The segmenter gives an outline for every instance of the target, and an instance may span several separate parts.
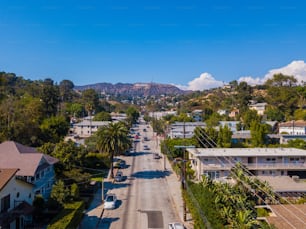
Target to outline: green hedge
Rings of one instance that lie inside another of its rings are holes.
[[[83,201],[79,201],[77,202],[69,203],[65,204],[64,208],[51,222],[48,226],[47,229],[57,229],[59,228],[64,229],[68,229],[77,228],[80,223],[82,219],[84,208],[84,203]]]

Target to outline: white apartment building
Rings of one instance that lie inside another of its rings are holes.
[[[82,122],[73,124],[73,133],[77,135],[82,138],[90,137],[93,133],[97,132],[97,131],[100,127],[109,125],[110,122],[108,121],[99,121],[83,120]]]
[[[172,138],[189,138],[193,137],[195,128],[198,127],[205,128],[206,126],[207,125],[203,122],[175,122],[175,123],[171,125],[169,130],[168,137]]]
[[[192,168],[195,170],[196,178],[200,180],[202,175],[206,175],[214,179],[216,179],[229,176],[231,168],[235,165],[236,162],[242,162],[255,176],[292,176],[297,175],[306,178],[306,150],[291,148],[189,148],[187,150],[189,154],[189,158],[191,161]]]

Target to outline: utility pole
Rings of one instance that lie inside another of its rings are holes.
[[[184,149],[182,163],[183,163],[181,169],[181,185],[183,192],[186,192],[187,190],[187,178],[186,167],[186,163],[188,160],[186,156],[186,149],[189,148],[195,148],[195,146],[173,146],[176,148],[180,148]],[[187,221],[187,210],[185,198],[183,196],[183,220],[186,221]]]

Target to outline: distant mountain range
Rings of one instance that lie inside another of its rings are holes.
[[[136,84],[120,83],[115,84],[107,83],[98,83],[94,84],[81,86],[75,86],[75,89],[81,91],[88,89],[93,89],[97,91],[98,92],[107,94],[111,95],[115,95],[136,96],[141,96],[141,97],[145,96],[164,95],[180,95],[188,93],[190,91],[185,91],[180,89],[175,86],[167,84],[149,83],[134,83]]]

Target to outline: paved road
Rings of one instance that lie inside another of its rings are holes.
[[[140,133],[140,140],[136,145],[136,151],[132,156],[122,157],[126,162],[128,168],[122,169],[123,175],[126,176],[126,180],[122,182],[113,184],[108,191],[108,193],[115,193],[119,199],[117,208],[113,210],[105,210],[102,219],[99,223],[98,228],[111,228],[115,229],[122,228],[132,229],[161,228],[168,228],[168,222],[180,221],[177,211],[169,190],[169,185],[166,179],[171,173],[168,171],[164,171],[163,159],[153,159],[153,153],[158,152],[158,145],[156,139],[153,135],[152,129],[141,123],[135,131]],[[150,146],[150,150],[144,150],[144,145]],[[150,141],[143,141],[144,137],[150,138]],[[177,190],[178,194],[181,190]],[[147,131],[143,131],[145,128]]]

